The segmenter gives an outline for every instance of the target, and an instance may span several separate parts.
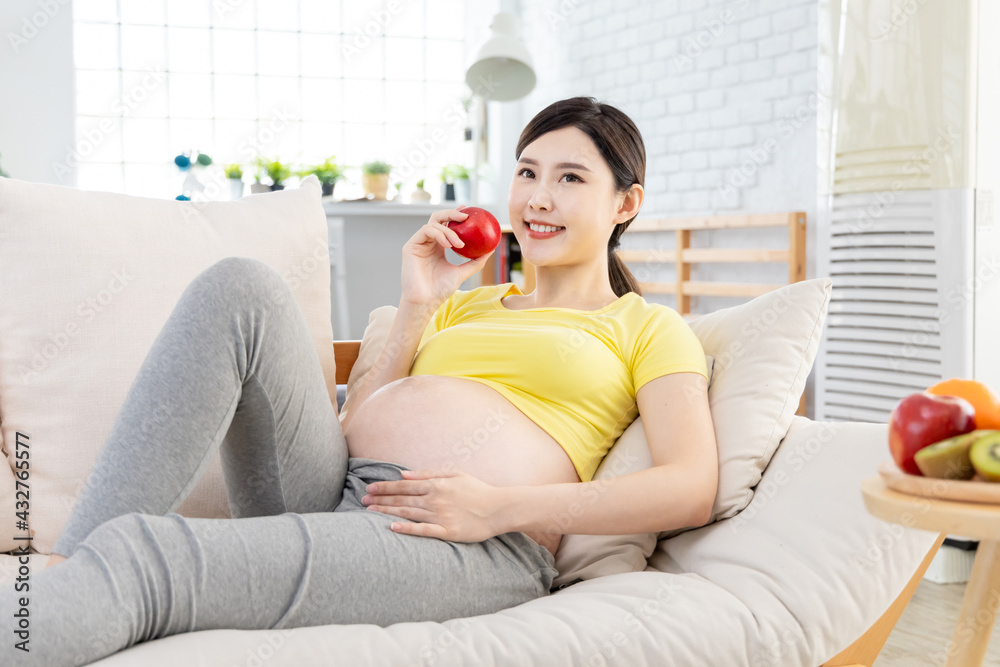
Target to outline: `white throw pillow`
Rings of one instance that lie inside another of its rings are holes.
[[[0,429],[9,463],[14,467],[16,432],[30,437],[30,527],[35,551],[50,553],[143,360],[182,292],[197,274],[229,255],[253,258],[272,266],[288,282],[309,326],[334,406],[336,396],[326,219],[318,180],[310,175],[298,189],[251,196],[231,202],[185,202],[144,198],[0,178]],[[189,517],[230,517],[218,453],[178,512]],[[11,468],[0,474],[0,503],[2,516],[14,517]],[[12,541],[10,519],[0,534],[0,551],[24,544]]]
[[[719,486],[709,523],[733,516],[748,505],[764,470],[791,424],[817,353],[832,289],[832,281],[828,276],[790,284],[755,298],[749,302],[694,318],[689,324],[705,350],[715,361],[709,399],[719,451]],[[665,539],[691,528],[681,528],[659,533],[660,539]]]

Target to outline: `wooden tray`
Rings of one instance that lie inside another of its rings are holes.
[[[898,492],[936,499],[979,503],[1000,504],[1000,482],[993,482],[937,479],[911,475],[900,470],[892,459],[881,463],[878,468],[878,473],[888,487]]]

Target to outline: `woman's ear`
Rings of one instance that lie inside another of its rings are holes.
[[[632,184],[630,188],[625,194],[620,205],[616,216],[615,223],[619,224],[631,219],[637,215],[641,207],[644,196],[644,190],[642,185],[638,184]]]

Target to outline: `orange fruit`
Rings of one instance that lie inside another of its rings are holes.
[[[958,378],[952,378],[938,383],[928,388],[926,392],[931,394],[957,396],[965,399],[972,405],[975,411],[976,429],[1000,429],[1000,397],[985,384],[974,380]]]

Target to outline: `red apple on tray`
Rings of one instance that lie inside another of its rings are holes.
[[[447,226],[454,230],[465,244],[463,247],[453,247],[452,249],[458,254],[469,259],[476,259],[491,252],[498,246],[501,236],[501,228],[496,218],[486,210],[478,207],[467,206],[457,209],[469,215],[463,221],[450,221]]]
[[[954,396],[935,395],[924,392],[917,392],[901,399],[892,410],[889,425],[889,449],[898,467],[905,472],[913,475],[924,476],[913,459],[916,452],[933,443],[974,430],[976,426],[973,406],[965,399]]]

